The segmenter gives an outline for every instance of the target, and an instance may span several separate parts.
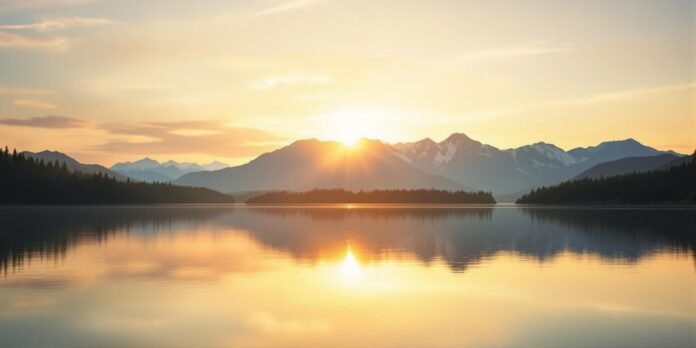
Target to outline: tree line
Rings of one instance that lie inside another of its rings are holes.
[[[149,183],[121,181],[102,173],[90,174],[69,170],[65,162],[44,161],[15,151],[10,152],[6,146],[0,153],[0,204],[117,204],[140,203],[231,203],[235,200],[230,196],[209,189],[175,186],[169,183]]]
[[[573,181],[567,181],[555,186],[538,188],[521,197],[517,202],[521,204],[557,204],[580,203],[617,203],[621,204],[678,203],[696,204],[696,150],[690,160],[668,169],[598,178],[589,178]]]
[[[399,189],[387,190],[359,191],[355,192],[341,189],[316,189],[306,192],[299,192],[283,191],[266,193],[249,199],[247,203],[251,204],[268,203],[422,203],[445,204],[495,204],[495,200],[490,192],[482,192],[452,191],[429,189],[397,190]]]

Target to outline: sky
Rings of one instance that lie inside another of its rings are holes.
[[[239,0],[235,1],[125,0],[0,0],[0,143],[32,152],[47,149],[63,151],[83,162],[106,164],[145,157],[204,162],[219,160],[236,165],[298,139],[313,138],[349,141],[362,136],[393,142],[415,141],[427,137],[440,141],[455,131],[503,149],[544,141],[567,149],[631,137],[656,148],[691,153],[696,147],[695,8],[693,0],[562,1],[356,0]]]

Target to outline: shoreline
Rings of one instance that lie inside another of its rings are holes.
[[[674,209],[687,210],[696,210],[696,205],[692,204],[594,204],[526,204],[504,203],[489,204],[477,203],[456,204],[442,203],[251,203],[238,202],[234,203],[149,203],[127,204],[10,204],[0,205],[0,209],[47,209],[93,208],[97,209],[120,208],[126,209],[133,208],[191,208],[202,209],[207,207],[214,208],[259,208],[263,209],[276,208],[335,209],[368,209],[372,208],[389,209],[502,209],[535,209],[600,210],[670,210]]]

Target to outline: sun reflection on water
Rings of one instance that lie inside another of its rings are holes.
[[[362,273],[362,267],[361,265],[355,256],[350,246],[348,246],[343,261],[339,264],[340,270],[341,279],[346,283],[353,284],[359,279]]]

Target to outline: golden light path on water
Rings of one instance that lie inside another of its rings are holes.
[[[344,281],[349,282],[354,282],[358,280],[362,272],[362,268],[360,264],[355,257],[350,246],[348,246],[346,250],[345,256],[343,260],[340,264],[340,273]]]

